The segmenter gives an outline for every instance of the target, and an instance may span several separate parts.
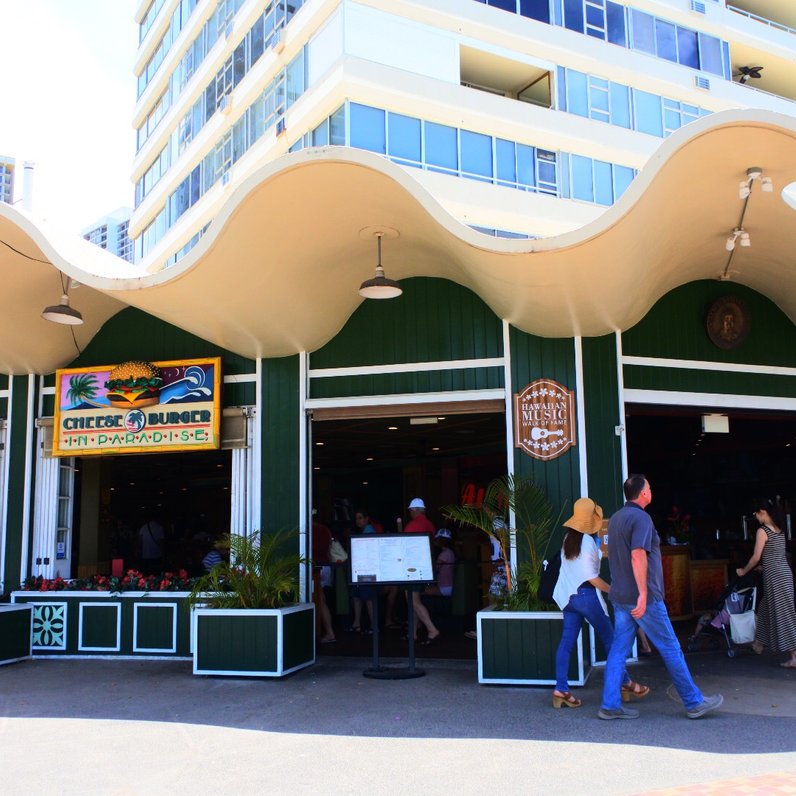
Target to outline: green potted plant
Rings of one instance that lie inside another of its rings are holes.
[[[539,598],[538,592],[545,559],[559,549],[553,540],[553,533],[562,516],[554,517],[553,508],[545,494],[531,479],[507,475],[493,480],[485,490],[483,501],[478,505],[449,506],[443,509],[444,516],[461,524],[473,526],[487,535],[500,548],[501,558],[495,562],[495,572],[490,589],[490,606],[477,613],[478,665],[479,683],[548,685],[555,683],[555,655],[563,626],[563,615],[556,607]],[[584,684],[590,668],[589,635],[582,633],[577,654],[571,664],[570,683]]]
[[[221,542],[229,545],[229,559],[216,564],[208,574],[197,580],[189,597],[192,608],[193,652],[193,674],[280,677],[315,662],[315,617],[313,603],[299,603],[299,572],[304,560],[297,552],[297,531],[270,533],[256,532],[249,536],[226,535]]]

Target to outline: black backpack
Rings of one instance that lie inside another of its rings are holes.
[[[558,551],[543,562],[543,571],[541,575],[538,593],[538,597],[542,600],[548,603],[554,603],[553,594],[558,580],[561,564],[561,552]]]

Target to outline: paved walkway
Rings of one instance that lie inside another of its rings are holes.
[[[725,708],[698,721],[689,721],[672,693],[658,657],[633,667],[633,677],[651,685],[654,692],[638,706],[642,714],[636,722],[600,722],[596,717],[603,674],[598,669],[580,693],[585,706],[578,710],[552,710],[549,688],[478,687],[474,662],[425,661],[426,676],[412,681],[379,681],[361,676],[369,660],[329,658],[283,681],[193,677],[190,662],[158,661],[39,660],[0,668],[0,794],[164,794],[245,793],[446,794],[635,794],[660,792],[673,794],[796,793],[796,671],[780,669],[774,656],[743,655],[734,659],[715,653],[687,656],[697,682],[708,694],[720,688],[725,696]]]

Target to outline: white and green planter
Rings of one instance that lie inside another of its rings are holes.
[[[32,609],[30,636],[31,652],[34,658],[91,658],[162,658],[191,659],[189,592],[133,592],[77,591],[63,590],[50,592],[14,591],[11,596],[13,605],[28,606]]]
[[[31,645],[32,607],[24,605],[0,605],[0,666],[31,658]]]
[[[311,603],[302,603],[277,609],[227,609],[200,607],[194,609],[192,617],[194,645],[193,654],[193,674],[198,675],[216,675],[258,677],[281,677],[315,663],[315,606]]]
[[[555,661],[556,651],[563,631],[563,614],[559,612],[525,612],[497,611],[490,608],[477,612],[478,682],[483,684],[528,685],[555,685]],[[585,685],[591,671],[593,657],[590,636],[582,627],[576,643],[574,653],[571,657],[568,675],[570,685]]]

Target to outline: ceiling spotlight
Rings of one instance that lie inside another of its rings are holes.
[[[773,183],[770,177],[761,177],[761,188],[763,192],[773,192]]]
[[[380,299],[385,299],[397,297],[402,294],[402,290],[398,282],[386,278],[383,267],[381,263],[381,242],[384,232],[376,232],[378,259],[374,278],[363,282],[359,289],[359,293],[363,298]]]
[[[740,235],[740,243],[742,247],[750,247],[751,244],[750,241],[749,233],[743,230]]]
[[[749,197],[751,192],[751,188],[748,181],[742,181],[739,185],[739,198],[743,200]]]
[[[75,309],[70,307],[68,295],[64,292],[58,305],[47,306],[41,313],[41,317],[49,321],[61,324],[70,325],[79,325],[83,323],[83,319],[81,313]]]
[[[732,235],[727,238],[725,245],[725,249],[730,252],[735,249],[736,241],[735,237],[736,236]]]

